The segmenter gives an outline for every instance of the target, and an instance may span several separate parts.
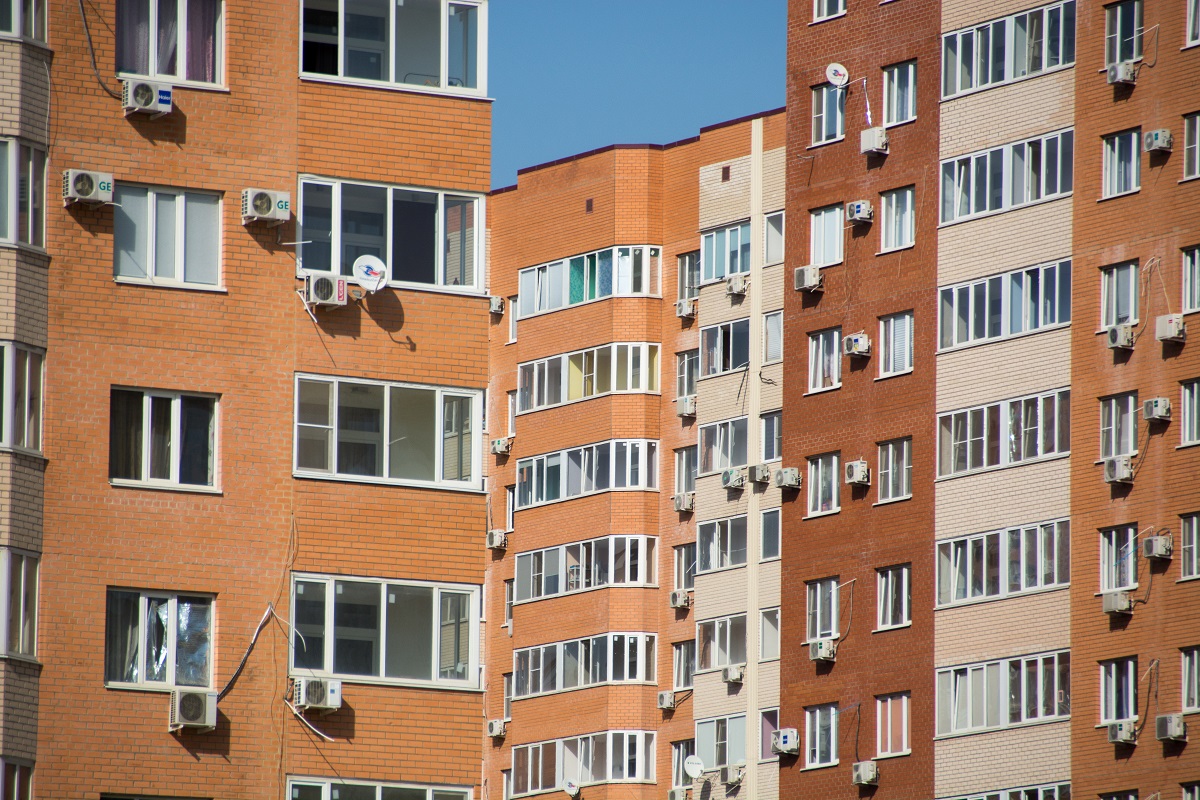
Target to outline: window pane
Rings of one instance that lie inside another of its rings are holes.
[[[119,277],[145,279],[149,277],[149,234],[147,228],[149,216],[148,192],[145,188],[124,186],[118,183],[114,190],[114,276]]]
[[[330,471],[330,452],[332,440],[332,424],[330,414],[333,383],[302,380],[298,382],[298,391],[296,463],[298,469],[308,469],[320,471]]]
[[[387,189],[383,187],[351,184],[341,184],[341,275],[350,275],[353,263],[361,255],[372,255],[382,259],[387,257],[386,228]],[[348,13],[347,17],[352,19],[354,15]]]
[[[432,678],[434,630],[433,589],[429,588],[399,585],[388,585],[385,589],[387,599],[386,612],[386,632],[385,675],[391,677],[427,680]]]
[[[440,66],[441,26],[441,0],[406,0],[403,4],[395,3],[395,78],[397,82],[422,86],[439,87],[442,82]]]
[[[475,202],[472,198],[454,197],[445,197],[445,210],[444,285],[473,287],[475,282]]]
[[[439,632],[439,679],[465,680],[468,678],[469,658],[469,610],[471,597],[469,594],[443,591],[441,595],[441,622]]]
[[[176,279],[177,215],[177,202],[182,199],[175,194],[157,191],[154,195],[154,228],[153,232],[154,260],[154,276],[170,280]]]
[[[299,247],[300,265],[304,270],[319,271],[330,271],[332,255],[332,222],[333,186],[310,183],[303,183],[301,187],[301,229],[298,236],[300,242]],[[306,8],[306,26],[309,12]]]
[[[220,202],[215,195],[186,194],[185,216],[184,280],[188,282],[215,286],[218,282],[220,238]]]
[[[212,616],[210,599],[180,596],[177,602],[175,684],[183,686],[203,687],[210,685],[210,649]]]
[[[144,632],[145,650],[145,681],[164,682],[168,681],[168,666],[167,661],[169,648],[170,602],[168,598],[150,598],[146,599],[146,611]]]
[[[378,584],[344,581],[336,581],[335,586],[334,609],[334,671],[354,675],[379,675],[380,601],[380,588]]]
[[[296,581],[294,595],[294,616],[295,632],[293,646],[293,659],[296,668],[324,669],[325,620],[326,584],[322,582]]]
[[[111,393],[110,416],[110,454],[109,477],[117,479],[142,480],[143,395],[141,392],[113,389]]]
[[[390,418],[389,477],[394,478],[422,480],[434,480],[436,475],[437,393],[431,390],[395,387],[391,387],[389,412]],[[453,435],[448,438],[447,444],[458,441]],[[455,454],[460,451],[456,445]],[[468,453],[468,471],[470,458]]]
[[[478,87],[477,71],[478,9],[474,6],[450,3],[447,34],[449,66],[448,85],[473,89]]]
[[[105,682],[135,682],[139,680],[139,628],[138,619],[140,598],[137,592],[110,591],[107,595],[105,677]]]
[[[214,477],[214,455],[215,403],[214,399],[183,396],[180,401],[180,426],[179,483],[212,486]]]
[[[382,476],[383,450],[383,402],[384,386],[343,383],[338,386],[337,431],[337,472],[351,475]]]

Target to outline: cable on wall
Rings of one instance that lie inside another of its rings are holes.
[[[81,18],[88,46],[92,69],[96,78],[97,82],[105,92],[115,99],[122,99],[121,94],[111,89],[104,81],[99,72],[96,60],[94,44],[91,35],[83,0],[78,0],[78,4]]]

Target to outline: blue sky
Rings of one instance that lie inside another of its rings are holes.
[[[489,10],[489,93],[493,98],[493,188],[514,184],[518,169],[614,143],[666,143],[696,134],[703,126],[785,105],[786,0],[493,0]]]

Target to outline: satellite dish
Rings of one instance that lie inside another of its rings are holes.
[[[684,770],[687,775],[694,780],[700,778],[704,771],[703,763],[699,757],[695,755],[691,755],[686,758],[684,762]]]
[[[383,287],[387,279],[387,273],[386,266],[380,258],[372,255],[362,255],[355,260],[352,267],[352,274],[355,281],[364,289],[372,293],[376,292]]]
[[[849,73],[845,66],[839,63],[835,62],[827,66],[825,72],[828,81],[836,87],[840,88],[845,86],[849,80]]]
[[[563,785],[564,791],[571,797],[577,797],[580,792],[580,786],[575,782],[571,780],[566,780]]]

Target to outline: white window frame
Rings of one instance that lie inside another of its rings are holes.
[[[840,453],[836,452],[813,456],[808,459],[808,517],[831,514],[840,512]],[[830,490],[826,493],[822,491],[822,480],[826,482],[824,488]]]
[[[725,766],[745,765],[747,759],[746,746],[747,730],[745,713],[726,716],[697,720],[695,724],[696,753],[702,760],[706,770],[715,770]]]
[[[215,43],[214,80],[208,81],[188,77],[186,68],[188,61],[188,24],[190,17],[188,10],[188,0],[176,0],[175,20],[168,23],[176,27],[175,57],[177,68],[175,73],[165,72],[158,68],[159,55],[158,50],[160,36],[159,17],[160,3],[148,2],[148,23],[146,36],[148,41],[142,43],[148,47],[147,64],[150,68],[146,73],[118,70],[118,76],[138,76],[150,78],[174,85],[189,85],[205,87],[225,86],[225,31],[226,13],[225,2],[220,2],[214,33]],[[118,17],[115,22],[118,40],[123,36],[121,29],[128,23]]]
[[[809,367],[808,392],[813,393],[837,389],[841,387],[841,330],[839,326],[809,334]]]
[[[220,397],[210,393],[169,391],[122,386],[112,386],[111,391],[142,394],[141,432],[141,452],[139,456],[139,478],[117,477],[112,474],[114,466],[110,461],[109,483],[115,486],[139,486],[202,492],[221,492],[221,463],[220,442],[222,433]],[[212,416],[208,455],[210,479],[207,483],[184,483],[181,479],[182,444],[185,439],[181,430],[183,416],[181,412],[183,399],[210,401],[212,405]],[[155,400],[170,402],[170,436],[167,455],[170,461],[168,478],[154,478],[150,476],[153,451],[152,422],[152,406]],[[111,392],[110,394],[110,417],[112,413]]]
[[[806,582],[806,633],[805,644],[820,639],[837,639],[840,635],[840,588],[837,576]]]
[[[146,258],[144,277],[117,274],[117,257],[113,258],[113,278],[116,282],[213,291],[223,291],[223,256],[220,244],[223,237],[223,203],[218,193],[167,188],[117,182],[113,198],[117,208],[114,224],[114,249],[119,246],[116,226],[132,206],[129,202],[121,203],[123,193],[131,191],[145,191],[146,216],[142,220],[129,220],[134,227],[133,234],[139,238]],[[216,278],[211,282],[187,279],[187,209],[189,202],[196,202],[202,198],[216,201],[216,263],[212,270]],[[158,275],[159,198],[173,198],[174,217],[172,233],[175,242],[170,254],[174,270],[174,275]]]
[[[837,87],[830,83],[824,83],[812,88],[812,147],[844,140],[845,136],[845,116],[846,88]],[[827,118],[832,111],[833,117],[832,133],[830,132]],[[834,2],[844,2],[844,0],[834,0]]]
[[[1140,287],[1141,273],[1138,261],[1132,261],[1108,266],[1101,269],[1101,330],[1107,330],[1117,324],[1128,324],[1135,325],[1139,323]],[[1129,314],[1119,314],[1122,303],[1126,304]]]
[[[695,647],[695,639],[690,639],[673,643],[673,690],[677,691],[693,689],[696,658]]]
[[[879,366],[879,377],[883,378],[906,374],[913,371],[913,330],[914,316],[912,310],[880,318],[879,347],[880,351]]]
[[[881,215],[880,230],[880,253],[892,252],[915,246],[915,186],[907,186],[881,193],[880,198]]]
[[[912,496],[912,474],[911,437],[900,438],[878,444],[878,503],[884,503],[907,499]]]
[[[748,460],[748,416],[703,425],[699,432],[699,474],[703,476],[720,472],[726,469],[745,466]]]
[[[43,146],[14,138],[0,138],[0,159],[3,163],[0,173],[0,243],[31,248],[41,251],[45,249],[46,183],[46,150]],[[23,184],[28,190],[22,193]]]
[[[1181,656],[1183,674],[1181,686],[1182,711],[1187,712],[1200,711],[1200,647],[1192,647],[1181,648]]]
[[[1200,0],[1188,0],[1187,5],[1187,27],[1185,40],[1187,46],[1200,44]],[[1200,800],[1199,796],[1194,800]]]
[[[1070,392],[1068,388],[1034,395],[1008,399],[983,406],[946,412],[938,416],[938,478],[947,478],[1064,456],[1070,453]]]
[[[676,397],[694,396],[696,392],[696,387],[700,371],[700,349],[687,350],[676,354]]]
[[[1138,532],[1136,524],[1127,524],[1104,529],[1100,531],[1099,578],[1101,593],[1120,591],[1135,591],[1139,586],[1138,575],[1140,563],[1138,548]]]
[[[909,714],[910,692],[876,696],[876,758],[900,756],[911,753],[909,738]],[[899,717],[899,741],[894,741],[893,721]]]
[[[1047,262],[984,278],[946,286],[939,288],[939,353],[1070,325],[1072,308],[1072,261],[1066,260]]]
[[[760,414],[761,430],[761,460],[767,464],[782,460],[782,411],[773,411]]]
[[[693,299],[699,297],[701,280],[700,251],[696,250],[681,254],[677,257],[678,299]]]
[[[513,343],[517,341],[518,337],[518,321],[520,317],[518,311],[518,306],[519,300],[518,296],[509,296],[506,301],[508,316],[507,343]]]
[[[883,67],[883,86],[882,97],[884,126],[889,127],[913,121],[917,116],[917,64],[916,59]],[[907,96],[901,91],[906,88]]]
[[[584,689],[601,685],[638,684],[654,684],[656,680],[658,634],[639,632],[606,632],[598,635],[516,649],[512,653],[514,684],[513,699],[517,700]],[[577,667],[574,683],[569,685],[566,665],[568,650],[574,650]],[[603,657],[596,655],[599,648],[604,650]],[[618,658],[618,646],[622,649]],[[620,671],[622,678],[615,677]]]
[[[846,11],[846,0],[814,0],[814,12],[813,21],[817,22],[845,15]]]
[[[1111,396],[1100,399],[1100,456],[1101,460],[1123,455],[1136,455],[1138,451],[1138,393],[1134,391]]]
[[[777,559],[781,557],[781,508],[769,508],[761,511],[760,520],[760,560],[764,561]]]
[[[513,746],[512,752],[513,773],[521,761],[529,769],[527,791],[517,792],[515,778],[510,777],[509,798],[553,790],[562,786],[565,781],[570,780],[581,786],[615,783],[654,783],[656,733],[652,731],[630,730],[608,730],[560,739]],[[555,762],[554,779],[551,783],[534,786],[532,779],[546,773],[542,760],[552,756]],[[608,770],[599,777],[592,771],[601,761]],[[594,758],[598,747],[604,747],[605,758]],[[627,773],[628,766],[632,766],[632,776]],[[616,758],[616,751],[622,752],[622,757]],[[536,751],[540,757],[530,757]]]
[[[658,491],[658,442],[654,440],[630,440],[622,439],[596,443],[521,459],[517,463],[517,510],[568,501],[579,497],[606,492],[641,491]],[[579,484],[572,485],[571,463],[580,464]],[[607,458],[607,473],[599,471]],[[557,474],[557,487],[553,484],[555,471]]]
[[[765,267],[784,262],[786,249],[785,211],[778,211],[764,215],[764,235],[763,266]]]
[[[781,362],[783,358],[783,311],[778,311],[764,313],[762,317],[763,326],[762,365],[767,365]]]
[[[812,210],[809,214],[810,246],[810,263],[823,267],[842,263],[844,256],[844,206],[840,203]]]
[[[877,580],[877,615],[876,630],[885,630],[911,626],[911,564],[902,564],[876,570]]]
[[[1106,6],[1105,45],[1105,66],[1121,61],[1136,61],[1142,58],[1143,39],[1144,29],[1142,0],[1124,0]],[[1127,41],[1129,48],[1128,52],[1122,53]],[[1130,58],[1120,58],[1125,54]]]
[[[743,613],[696,622],[696,672],[709,671],[735,665],[742,665],[747,662],[748,624],[747,614]],[[708,660],[705,661],[706,652],[704,648],[705,633],[708,629],[707,638],[712,648],[707,652]],[[735,634],[740,626],[741,636],[740,642]]]
[[[839,764],[838,751],[838,721],[839,713],[836,704],[825,704],[805,708],[805,728],[806,736],[805,769],[833,766]]]
[[[936,734],[938,738],[1068,719],[1070,715],[1070,652],[1065,650],[1027,654],[993,661],[957,665],[936,670]]]
[[[1102,198],[1106,199],[1134,193],[1140,191],[1141,139],[1141,128],[1136,128],[1103,136],[1103,149]],[[1129,2],[1138,2],[1138,0],[1125,0]]]
[[[701,267],[701,285],[725,279],[729,275],[749,273],[751,268],[751,223],[747,220],[730,225],[707,231],[702,234]]]
[[[1200,578],[1200,513],[1181,515],[1181,545],[1180,549],[1181,571],[1181,579],[1193,579]]]
[[[423,791],[425,800],[472,800],[472,789],[468,787],[441,785],[436,786],[373,782],[348,780],[342,778],[300,777],[288,776],[286,797],[295,800],[333,800],[333,787],[340,786],[369,787],[375,791],[374,800],[379,800],[383,789],[403,789],[407,792]],[[316,790],[311,796],[305,789]]]
[[[1183,116],[1184,138],[1183,179],[1186,180],[1200,177],[1200,113],[1192,113]],[[1197,5],[1200,5],[1200,0],[1190,0],[1189,12],[1195,15]]]
[[[42,430],[45,362],[45,350],[14,342],[0,342],[0,448],[40,454],[42,447]]]
[[[675,450],[675,494],[695,492],[698,473],[698,445],[693,445]]]
[[[695,755],[695,738],[672,742],[672,787],[677,788],[690,787],[693,781],[691,777],[687,775],[684,766],[686,759],[691,756]]]
[[[759,661],[771,661],[780,659],[781,630],[780,625],[780,607],[760,609],[759,649]]]
[[[1200,311],[1200,247],[1191,247],[1183,250],[1182,256],[1183,276],[1183,309],[1184,313]]]
[[[705,327],[700,330],[701,346],[699,350],[701,355],[699,375],[700,379],[736,372],[748,369],[750,361],[750,318],[743,318]],[[743,341],[745,362],[736,361],[739,338]]]
[[[772,739],[779,728],[779,708],[773,708],[761,709],[758,714],[759,722],[759,762],[779,761],[779,755],[771,750]]]
[[[1100,723],[1104,724],[1126,720],[1138,720],[1138,708],[1137,687],[1138,681],[1136,656],[1100,662]]]
[[[559,354],[544,359],[518,363],[518,415],[615,394],[659,394],[660,345],[656,343],[636,342],[617,342],[596,347]],[[603,376],[600,367],[605,360],[608,365],[608,376]],[[579,375],[574,386],[572,380],[572,374]],[[552,372],[557,372],[557,381],[550,378]]]
[[[747,560],[749,533],[748,518],[745,514],[731,517],[706,521],[697,525],[697,560],[696,571],[697,575],[719,571],[745,565]]]
[[[1068,519],[1061,518],[1020,525],[938,541],[936,549],[937,573],[936,604],[939,608],[1069,587],[1070,577],[1070,524]]]
[[[31,3],[20,2],[16,0],[3,0],[10,8],[11,29],[0,29],[0,38],[18,38],[41,42],[46,42],[47,20],[47,9],[48,3],[44,0],[35,0]],[[31,9],[33,13],[26,13]]]
[[[605,300],[612,297],[646,296],[659,297],[661,273],[661,247],[645,245],[630,245],[603,249],[576,255],[520,270],[518,274],[519,287],[518,302],[519,315],[522,319],[578,305]],[[570,275],[578,271],[583,287],[582,296],[573,300],[570,295]],[[605,261],[608,265],[608,283],[602,283]]]
[[[40,571],[41,553],[10,547],[0,547],[0,654],[6,657],[21,659],[35,659],[37,655],[37,632],[40,598]]]
[[[942,226],[1001,213],[1069,196],[1073,192],[1074,162],[1074,130],[1069,128],[942,160],[940,172],[940,206],[939,219]]]
[[[217,631],[218,627],[216,597],[203,592],[176,592],[129,589],[109,586],[105,597],[114,592],[138,595],[138,616],[136,622],[136,635],[138,639],[136,677],[135,681],[111,680],[105,674],[105,685],[110,688],[139,689],[155,691],[169,691],[176,688],[176,658],[178,610],[178,601],[181,597],[209,601],[209,621],[207,651],[208,674],[206,683],[202,685],[179,687],[193,689],[212,689],[215,684]],[[146,678],[148,653],[146,622],[149,618],[148,601],[152,599],[167,602],[167,620],[165,664],[166,676],[164,681],[151,681]],[[108,621],[105,636],[105,656],[107,673],[109,634],[113,627]]]
[[[565,595],[614,587],[652,587],[657,585],[657,537],[632,535],[609,535],[516,554],[514,605]],[[528,597],[525,596],[525,574],[529,576]]]

